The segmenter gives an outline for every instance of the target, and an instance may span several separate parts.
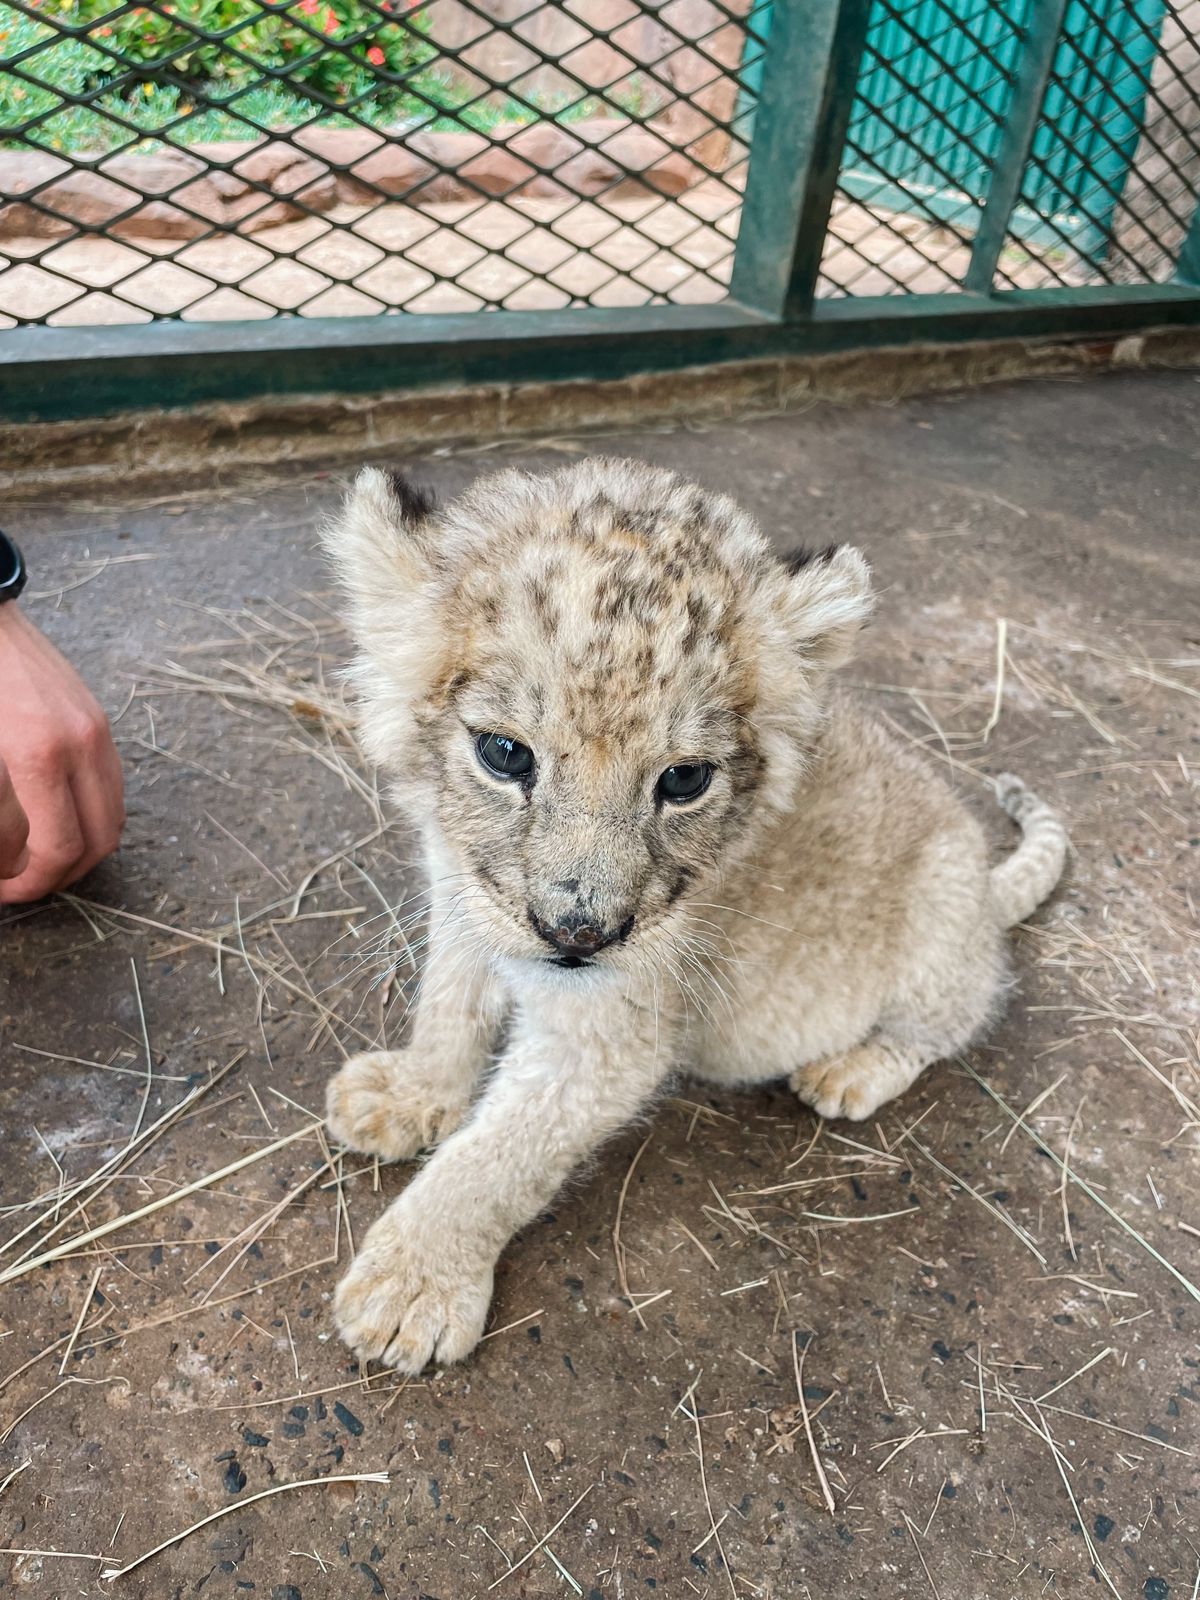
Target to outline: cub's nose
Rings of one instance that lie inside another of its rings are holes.
[[[530,909],[529,916],[535,931],[562,956],[584,960],[596,954],[604,948],[627,937],[632,928],[633,918],[629,918],[617,929],[604,929],[589,921],[586,913],[574,912],[561,915],[550,925]]]

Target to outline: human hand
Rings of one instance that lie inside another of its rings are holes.
[[[77,880],[117,847],[125,818],[121,766],[103,710],[72,667],[14,603],[0,604],[0,772],[7,768],[0,780],[0,904],[36,900]],[[27,845],[20,829],[27,825]]]
[[[27,844],[29,829],[28,819],[14,789],[5,763],[0,758],[0,880],[15,878],[24,871],[30,860]]]

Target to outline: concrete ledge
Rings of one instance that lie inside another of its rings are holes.
[[[5,425],[0,432],[0,488],[9,498],[54,489],[102,488],[115,477],[148,485],[169,478],[173,487],[212,483],[215,474],[404,455],[435,446],[613,431],[654,424],[703,423],[781,412],[825,402],[892,401],[908,395],[970,388],[984,383],[1136,367],[1200,367],[1200,330],[1176,329],[1104,340],[1001,340],[979,344],[858,350],[843,354],[735,362],[611,380],[471,387],[355,395],[312,395],[209,405],[180,410],[139,410],[97,420]]]

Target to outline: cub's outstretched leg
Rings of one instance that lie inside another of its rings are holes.
[[[446,1138],[463,1121],[494,1039],[500,1013],[498,988],[487,964],[478,960],[474,941],[465,939],[462,914],[453,895],[435,891],[430,910],[429,958],[421,983],[411,1040],[402,1050],[361,1053],[349,1059],[327,1086],[327,1123],[335,1142],[390,1162],[406,1159]]]
[[[469,1120],[439,1148],[402,1194],[372,1226],[335,1296],[334,1310],[339,1332],[363,1363],[376,1358],[404,1373],[417,1374],[429,1361],[452,1362],[463,1358],[481,1337],[491,1296],[495,1261],[512,1234],[536,1216],[578,1164],[641,1109],[669,1070],[669,1060],[657,1055],[656,1022],[665,1030],[667,1020],[634,1005],[595,1005],[553,997],[545,1006],[523,1006],[512,1043]]]

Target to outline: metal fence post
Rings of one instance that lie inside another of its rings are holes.
[[[810,314],[867,28],[871,0],[788,0],[773,7],[766,47],[761,93],[755,116],[749,170],[731,286],[731,295],[737,303],[775,319],[797,321]]]
[[[1023,49],[1004,126],[1003,137],[996,158],[963,285],[970,292],[990,294],[997,266],[1018,198],[1059,43],[1068,0],[1035,0],[1023,44]]]
[[[1175,282],[1200,289],[1200,195],[1198,195],[1196,205],[1187,234],[1180,250],[1175,275]]]

